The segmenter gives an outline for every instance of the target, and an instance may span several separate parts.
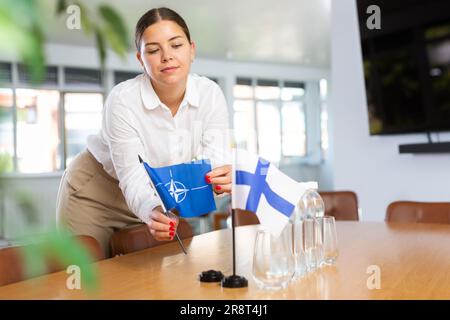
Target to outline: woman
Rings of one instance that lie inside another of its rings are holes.
[[[212,184],[216,193],[231,192],[231,168],[229,160],[229,144],[226,137],[228,130],[228,115],[225,99],[218,85],[206,78],[189,73],[195,54],[195,48],[185,21],[175,12],[167,8],[157,8],[149,11],[142,16],[136,26],[136,37],[137,57],[143,69],[143,74],[114,86],[107,99],[103,111],[102,127],[99,133],[88,138],[87,149],[76,157],[64,173],[58,193],[57,206],[58,225],[67,228],[75,234],[90,235],[98,240],[107,256],[109,256],[109,239],[114,231],[133,224],[146,223],[155,239],[162,241],[173,240],[177,224],[162,213],[159,200],[151,188],[149,179],[138,159],[139,154],[152,166],[157,167],[186,162],[200,156],[210,158],[214,169],[206,175],[205,180]]]

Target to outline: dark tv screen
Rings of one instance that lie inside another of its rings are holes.
[[[357,0],[358,12],[369,121],[370,135],[427,132],[450,131],[450,0]],[[370,29],[366,22],[373,12],[366,13],[369,5],[377,5],[380,9],[380,29]]]

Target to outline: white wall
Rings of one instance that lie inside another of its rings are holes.
[[[427,142],[424,135],[369,136],[369,132],[363,74],[356,6],[355,0],[332,1],[331,40],[331,96],[330,100],[331,118],[331,166],[335,190],[350,189],[357,193],[363,213],[362,220],[379,221],[384,219],[386,207],[391,202],[397,200],[442,201],[450,201],[450,154],[438,154],[416,155],[398,153],[398,144]],[[441,140],[450,141],[450,134],[441,134]]]

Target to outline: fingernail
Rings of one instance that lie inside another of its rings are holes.
[[[171,223],[169,223],[171,227],[174,227],[175,225],[176,224],[172,221],[169,222]]]
[[[175,231],[175,228],[174,227],[170,227],[169,231],[170,230],[171,231]]]
[[[214,188],[217,190],[221,190],[221,186],[218,185]]]
[[[206,175],[205,180],[207,183],[211,183],[211,181],[208,175],[207,177]]]
[[[174,232],[170,232],[169,234],[172,238],[174,236]]]

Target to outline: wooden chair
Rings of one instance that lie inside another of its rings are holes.
[[[244,210],[239,209],[235,209],[235,220],[236,218],[235,224],[236,226],[240,226],[260,224],[258,217],[252,212]],[[214,213],[214,230],[220,230],[222,227],[222,222],[227,220],[231,215],[231,213],[225,212]]]
[[[325,204],[325,215],[334,216],[338,220],[345,220],[358,221],[359,219],[357,197],[355,193],[351,191],[338,191],[328,192],[322,191],[324,192],[319,192]],[[235,226],[255,225],[260,223],[258,217],[253,212],[237,209],[235,211]],[[226,215],[221,215],[220,218],[224,219]],[[217,223],[218,227],[219,223]]]
[[[0,286],[1,286],[24,280],[28,278],[25,272],[25,268],[23,260],[23,252],[24,246],[17,246],[13,247],[9,247],[0,249]],[[76,236],[75,238],[87,249],[90,254],[93,261],[97,261],[104,258],[103,252],[99,244],[94,237],[87,236]],[[54,257],[50,256],[46,258],[46,272],[43,274],[57,272],[65,269],[67,266],[58,263]],[[34,276],[40,276],[41,274]]]
[[[168,243],[164,241],[158,241],[152,236],[148,227],[145,223],[140,225],[128,227],[115,232],[112,236],[110,240],[111,255],[113,256],[125,254]],[[193,231],[191,225],[184,219],[180,219],[180,221],[177,230],[180,239],[185,239],[193,237]]]
[[[215,212],[213,215],[213,228],[214,230],[218,230],[222,229],[222,225],[225,220],[226,223],[226,221],[230,215],[228,212]]]
[[[422,223],[429,223],[450,224],[450,202],[426,202],[404,201],[391,202],[387,208],[385,220],[389,222]]]
[[[260,224],[260,222],[256,214],[250,211],[243,210],[239,209],[235,209],[235,226],[239,226],[252,225]]]
[[[325,205],[325,215],[334,216],[336,220],[359,221],[358,207],[358,203],[356,194],[352,191],[320,191],[319,193],[323,200]]]

